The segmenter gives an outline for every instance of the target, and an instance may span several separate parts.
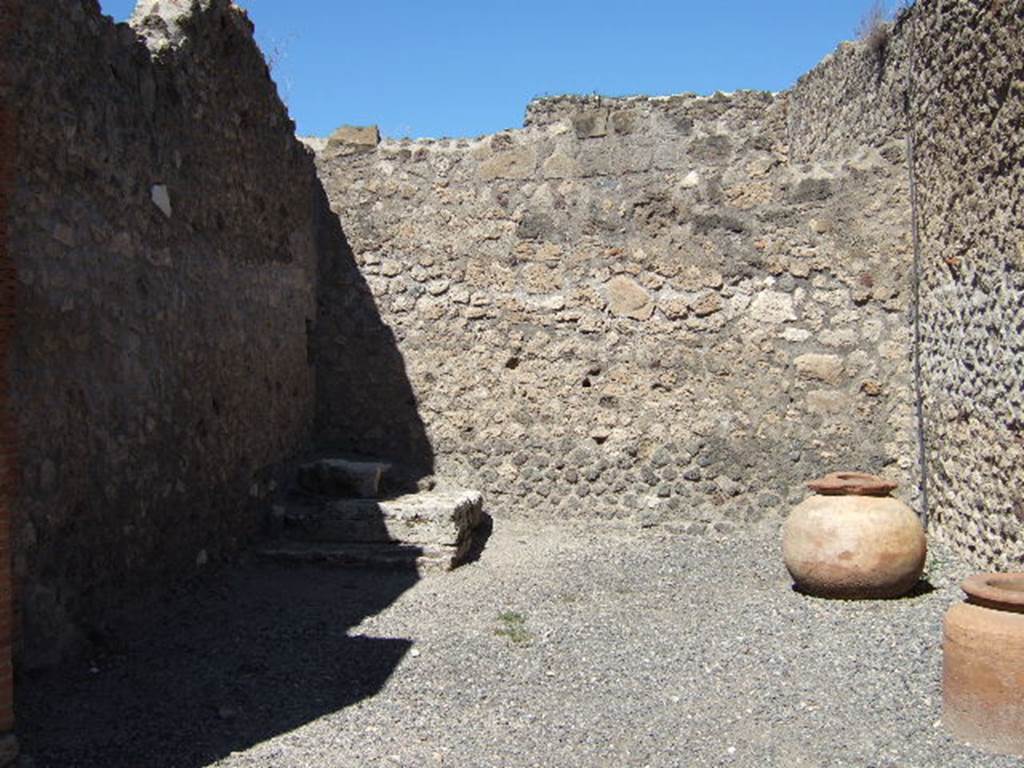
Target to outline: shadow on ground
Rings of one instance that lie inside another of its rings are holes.
[[[35,768],[116,767],[198,768],[376,694],[383,687],[412,644],[409,639],[351,636],[349,629],[387,606],[418,580],[416,571],[337,570],[247,563],[198,580],[137,617],[123,622],[98,658],[53,669],[24,681],[17,704],[23,752],[33,758]]]
[[[458,564],[459,566],[479,561],[486,547],[488,542],[493,534],[494,524],[493,518],[488,513],[484,512],[480,525],[473,533],[473,537],[471,545],[465,555]]]
[[[410,564],[386,571],[283,566],[248,562],[180,585],[149,608],[133,607],[129,618],[102,622],[102,637],[95,637],[91,656],[40,672],[19,671],[16,688],[19,737],[35,768],[163,768],[197,768],[292,730],[379,692],[411,646],[409,639],[352,636],[349,629],[385,608],[418,581],[418,571]],[[336,446],[402,463],[411,483],[433,471],[434,457],[394,334],[382,319],[337,218],[330,210],[322,187],[315,185],[319,259],[318,292],[320,311],[310,330],[310,356],[317,364],[318,432],[336,436]]]
[[[816,599],[849,600],[864,600],[864,601],[881,599],[890,600],[907,600],[925,596],[931,594],[937,590],[927,578],[921,578],[907,593],[894,598],[828,598],[806,591],[795,584],[790,585],[792,591],[805,597]]]
[[[60,557],[82,563],[80,590],[84,596],[93,581],[104,586],[71,618],[83,627],[102,627],[90,655],[41,672],[18,669],[16,710],[23,749],[37,768],[87,766],[146,768],[198,768],[376,694],[388,680],[412,644],[408,639],[352,636],[351,627],[388,606],[419,580],[412,565],[385,572],[245,564],[175,587],[159,604],[133,609],[132,619],[106,620],[119,601],[133,603],[141,591],[163,589],[165,570],[147,568],[180,548],[152,552],[153,563],[136,559],[131,568],[114,568],[120,553],[83,550],[63,531],[47,545]],[[316,322],[306,321],[310,363],[316,365],[317,391],[316,432],[325,448],[354,451],[401,464],[410,484],[434,472],[434,455],[394,331],[385,323],[342,229],[319,183],[313,183],[318,258]],[[259,509],[248,517],[231,511],[241,523],[232,538],[245,542],[257,530]],[[213,509],[198,517],[209,530],[199,534],[221,535],[226,524]],[[226,476],[246,467],[249,458],[231,456],[239,464],[217,468]],[[369,517],[365,522],[379,539],[385,531],[383,521]],[[47,637],[22,636],[29,649],[42,648]],[[99,522],[118,532],[114,517]]]

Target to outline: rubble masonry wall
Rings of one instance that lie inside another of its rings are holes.
[[[374,131],[342,129],[329,140],[313,140],[320,175],[380,311],[398,341],[435,457],[437,473],[485,490],[494,515],[624,519],[696,533],[778,518],[806,493],[801,482],[829,470],[853,466],[887,474],[902,482],[904,497],[914,503],[917,472],[911,367],[909,202],[902,141],[861,142],[826,160],[807,162],[790,156],[788,95],[742,92],[729,95],[618,99],[565,97],[532,102],[523,128],[470,140],[377,141]],[[329,443],[357,448],[348,411],[332,411],[330,396],[320,401],[318,428]],[[329,381],[353,376],[352,361],[333,361],[330,342],[321,338],[320,376]],[[325,281],[321,293],[345,316],[346,286]],[[391,432],[385,423],[373,450],[387,454]]]
[[[93,0],[48,0],[23,4],[18,32],[5,60],[18,120],[9,248],[17,270],[18,323],[11,354],[11,401],[20,449],[20,476],[14,512],[14,573],[22,614],[24,663],[48,664],[87,634],[102,639],[99,608],[216,559],[244,542],[257,527],[258,470],[305,445],[311,430],[315,385],[306,332],[315,320],[314,168],[276,91],[245,14],[225,0],[206,0],[191,14],[188,3],[143,3],[132,26],[112,23]]]

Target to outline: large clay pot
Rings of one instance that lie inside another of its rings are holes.
[[[1024,573],[978,574],[970,577],[962,584],[967,596],[966,602],[954,605],[945,615],[943,638],[943,670],[944,724],[958,738],[995,752],[1024,756]]]
[[[811,496],[794,508],[784,526],[783,551],[785,564],[799,590],[820,597],[855,599],[899,597],[910,591],[920,580],[926,557],[926,536],[919,519],[907,505],[887,495],[896,484],[865,473],[844,472],[832,474],[807,484],[820,495]]]

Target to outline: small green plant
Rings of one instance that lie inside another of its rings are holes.
[[[495,634],[499,636],[505,637],[512,643],[518,645],[527,645],[532,641],[533,637],[531,633],[526,629],[526,615],[515,612],[503,612],[498,615],[498,619],[500,626],[495,629]]]

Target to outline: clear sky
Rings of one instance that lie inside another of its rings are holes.
[[[385,135],[395,137],[475,136],[521,125],[526,103],[536,96],[593,92],[613,96],[745,89],[785,90],[843,40],[852,38],[873,0],[645,0],[520,0],[513,2],[450,0],[235,0],[249,12],[281,93],[302,135],[327,135],[340,124],[378,124]],[[135,0],[99,0],[104,11],[121,21],[130,16]]]

